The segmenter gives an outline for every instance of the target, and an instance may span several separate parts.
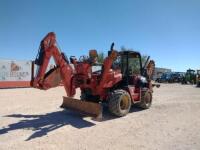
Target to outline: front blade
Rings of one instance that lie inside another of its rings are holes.
[[[63,104],[61,106],[62,108],[66,108],[75,110],[85,114],[87,114],[94,117],[100,117],[102,114],[102,109],[101,104],[92,102],[84,101],[68,97],[63,97]]]

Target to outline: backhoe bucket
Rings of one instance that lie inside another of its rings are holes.
[[[101,118],[102,116],[102,108],[101,104],[92,102],[84,101],[68,97],[63,97],[63,102],[61,106],[61,108],[65,108],[70,109],[81,112],[81,113],[89,115],[96,118]]]

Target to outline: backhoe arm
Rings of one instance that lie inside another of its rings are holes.
[[[55,80],[57,80],[57,84],[58,82],[59,84],[61,79],[62,80],[68,97],[69,95],[70,97],[74,95],[75,95],[75,88],[72,83],[73,73],[72,67],[69,64],[63,53],[60,52],[56,45],[56,37],[55,33],[51,32],[47,34],[41,42],[40,46],[40,50],[37,57],[35,61],[36,64],[39,65],[39,68],[35,78],[33,79],[32,84],[33,87],[41,89],[48,89],[57,85]],[[57,67],[53,69],[46,73],[46,70],[49,63],[49,61],[51,57],[53,57],[55,61]],[[60,78],[60,80],[58,80],[58,75]]]

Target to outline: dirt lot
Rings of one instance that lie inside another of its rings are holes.
[[[154,94],[154,99],[152,107],[147,110],[142,110],[134,108],[131,111],[127,116],[120,118],[113,118],[106,109],[104,112],[104,118],[102,122],[94,121],[90,117],[86,117],[74,112],[60,109],[59,106],[62,101],[62,97],[65,93],[62,87],[55,88],[48,91],[42,91],[35,89],[0,89],[0,150],[17,149],[17,150],[38,149],[46,150],[57,149],[113,149],[133,149],[138,150],[142,149],[157,150],[165,150],[173,149],[177,150],[200,149],[200,89],[190,85],[171,84],[167,85],[163,84],[160,89],[155,89]]]

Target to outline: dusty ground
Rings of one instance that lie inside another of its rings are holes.
[[[160,150],[180,150],[200,150],[200,89],[194,87],[190,85],[168,84],[170,85],[162,85],[160,89],[155,89],[153,105],[149,110],[141,110],[132,108],[131,113],[124,117],[120,118],[114,118],[105,110],[104,119],[102,122],[93,121],[90,117],[85,117],[70,111],[64,111],[58,107],[62,101],[62,95],[65,95],[64,89],[61,87],[49,90],[50,91],[42,91],[35,89],[8,89],[0,90],[0,150],[6,150],[15,149],[19,150],[38,149],[46,150],[59,149],[92,149],[109,149],[113,150],[122,149],[141,150],[139,149]]]

